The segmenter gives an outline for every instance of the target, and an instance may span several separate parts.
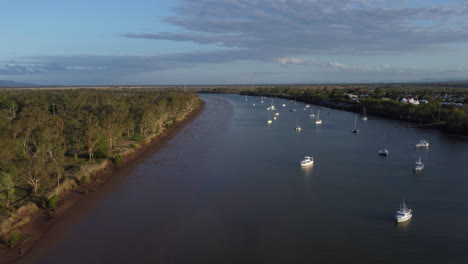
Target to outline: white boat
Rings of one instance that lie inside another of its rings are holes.
[[[264,97],[262,95],[261,100],[262,105],[264,102]]]
[[[362,119],[363,121],[367,121],[368,119],[366,114],[366,110],[364,106],[363,109],[363,115]]]
[[[282,107],[286,107],[286,104],[282,104]]]
[[[267,108],[267,110],[272,111],[276,110],[275,106],[273,104],[273,98],[271,98],[271,106]]]
[[[301,131],[301,128],[298,123],[298,119],[297,118],[296,126],[295,130],[297,131]]]
[[[308,166],[313,165],[314,162],[313,157],[307,156],[305,156],[303,160],[300,163],[301,167],[305,167]]]
[[[387,156],[389,155],[389,151],[385,148],[382,148],[378,150],[378,154],[383,156]]]
[[[254,106],[255,106],[255,103],[251,104]]]
[[[416,162],[415,160],[414,166],[414,170],[417,171],[421,171],[424,167],[424,163],[422,163],[422,160],[420,156]]]
[[[308,104],[304,107],[309,108],[311,106]]]
[[[319,110],[318,110],[315,123],[318,124],[322,124],[322,120],[320,120],[319,114]]]
[[[358,133],[359,131],[359,129],[357,127],[357,116],[355,116],[355,125],[353,130],[352,128],[352,133]]]
[[[272,120],[268,120],[267,123],[270,124],[272,123]]]
[[[398,222],[404,222],[408,220],[412,217],[412,209],[408,208],[404,202],[400,205],[400,207],[395,214],[395,218],[397,221]]]
[[[276,111],[275,116],[279,116],[279,112],[277,112]]]
[[[314,118],[315,116],[315,114],[313,114],[313,110],[311,107],[311,111],[309,115],[310,118]]]
[[[429,147],[429,142],[426,140],[420,140],[416,145],[417,148],[424,147]]]
[[[276,120],[277,120],[277,117],[275,115],[273,119]]]

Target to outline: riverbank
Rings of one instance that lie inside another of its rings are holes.
[[[20,263],[31,262],[46,251],[43,246],[41,251],[30,254],[38,243],[50,247],[59,241],[75,223],[79,222],[91,209],[96,207],[105,197],[119,186],[128,173],[143,160],[156,152],[169,141],[187,124],[194,120],[204,110],[204,102],[200,101],[196,108],[158,135],[149,137],[138,145],[133,147],[122,153],[123,161],[119,166],[109,160],[95,164],[91,167],[82,168],[77,174],[89,173],[90,177],[87,183],[63,184],[61,190],[56,192],[60,198],[55,210],[51,213],[29,204],[27,209],[16,211],[9,229],[19,230],[25,239],[20,243],[11,248],[3,244],[0,245],[0,263]]]

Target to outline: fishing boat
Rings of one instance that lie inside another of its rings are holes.
[[[322,124],[322,120],[320,120],[319,114],[319,110],[318,110],[315,123],[318,124]]]
[[[409,220],[412,216],[412,209],[408,208],[405,203],[404,201],[401,205],[400,203],[400,207],[395,214],[395,218],[397,221],[398,222],[404,222]]]
[[[305,167],[308,166],[313,165],[314,162],[313,157],[307,156],[305,156],[303,160],[300,163],[301,167]]]
[[[367,121],[368,119],[366,114],[366,110],[364,106],[363,109],[363,115],[362,119],[363,121]]]
[[[418,159],[418,160],[415,161],[414,166],[414,171],[422,171],[422,170],[424,167],[424,163],[422,163],[422,160],[420,156]]]
[[[355,125],[353,130],[352,128],[352,133],[358,133],[359,131],[359,129],[357,127],[357,116],[355,116]]]

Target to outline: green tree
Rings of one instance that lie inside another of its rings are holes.
[[[14,185],[12,177],[9,173],[4,172],[0,172],[0,193],[2,193],[5,195],[6,199],[6,208],[9,208],[10,204],[10,200],[13,195],[14,189]]]

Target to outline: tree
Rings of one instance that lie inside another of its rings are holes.
[[[6,208],[9,208],[11,196],[13,195],[14,189],[14,185],[13,180],[11,174],[4,172],[0,172],[0,193],[1,193],[5,194],[6,198]]]

